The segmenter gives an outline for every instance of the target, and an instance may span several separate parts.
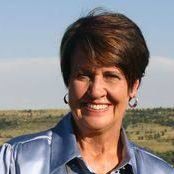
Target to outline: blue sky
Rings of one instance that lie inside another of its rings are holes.
[[[146,39],[151,55],[151,64],[147,74],[147,80],[145,79],[140,90],[141,107],[174,106],[174,96],[173,92],[174,82],[173,72],[174,66],[174,22],[173,18],[174,14],[174,1],[170,0],[166,1],[163,0],[153,1],[148,0],[144,1],[133,0],[135,1],[125,0],[68,0],[62,1],[54,0],[50,1],[46,0],[28,1],[21,0],[7,1],[0,0],[0,78],[1,82],[0,91],[0,109],[7,108],[47,108],[64,107],[62,100],[63,95],[66,91],[60,76],[58,64],[59,58],[59,44],[66,27],[79,17],[85,15],[92,9],[96,7],[101,7],[110,10],[123,13],[136,22],[140,27]]]
[[[1,40],[0,45],[1,50],[0,54],[0,58],[30,57],[55,56],[57,53],[57,47],[58,43],[57,39],[60,40],[65,29],[68,25],[80,16],[85,14],[91,9],[99,6],[104,8],[123,13],[131,18],[139,24],[145,36],[151,50],[151,54],[170,57],[174,57],[174,43],[173,45],[174,38],[173,34],[174,28],[174,22],[173,18],[174,14],[174,2],[171,0],[165,1],[161,0],[155,1],[142,1],[134,0],[133,2],[128,0],[123,1],[113,0],[67,0],[63,1],[51,0],[53,1],[39,0],[36,1],[32,0],[29,1],[19,0],[13,1],[1,1],[0,12],[0,36]]]

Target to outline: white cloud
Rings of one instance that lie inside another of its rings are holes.
[[[5,109],[44,108],[61,108],[66,106],[63,102],[63,97],[66,92],[66,90],[61,76],[58,58],[34,58],[30,59],[0,59],[0,109]],[[140,107],[158,107],[160,106],[165,107],[170,106],[174,106],[174,59],[158,57],[152,57],[145,77],[142,82],[139,93],[139,97]]]
[[[63,97],[66,91],[61,76],[60,70],[59,63],[57,58],[39,58],[35,59],[33,58],[31,59],[16,59],[0,60],[0,77],[1,81],[0,90],[0,109],[15,108],[47,108],[64,107],[63,101]]]
[[[150,59],[150,63],[147,69],[147,72],[145,77],[140,88],[139,96],[140,98],[140,107],[174,107],[174,59],[169,58],[157,57],[153,57]]]

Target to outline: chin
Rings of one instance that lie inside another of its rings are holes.
[[[115,126],[114,122],[115,124],[114,120],[112,120],[106,119],[106,115],[105,117],[104,115],[105,119],[101,119],[100,117],[100,119],[96,117],[83,116],[83,118],[79,120],[77,120],[77,124],[81,131],[85,133],[96,133],[103,132],[110,129],[114,129],[112,128]]]

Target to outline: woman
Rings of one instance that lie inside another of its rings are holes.
[[[87,16],[79,19],[68,28],[64,35],[61,45],[61,67],[63,78],[69,94],[65,95],[64,101],[71,107],[71,112],[60,121],[56,127],[47,131],[32,135],[27,135],[16,138],[5,144],[1,147],[0,158],[0,168],[1,174],[74,174],[91,173],[104,174],[108,173],[145,174],[173,174],[174,170],[164,161],[150,153],[128,141],[124,130],[122,127],[122,121],[128,105],[135,107],[137,103],[136,95],[142,78],[145,72],[149,57],[149,52],[142,34],[140,30],[136,24],[125,16],[121,14],[108,12],[95,14],[95,10]]]

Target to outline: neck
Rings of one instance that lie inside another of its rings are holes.
[[[122,159],[122,144],[120,140],[120,129],[113,131],[100,134],[98,133],[99,134],[92,133],[87,136],[83,134],[76,134],[77,136],[77,140],[80,151],[83,158],[86,163],[97,173],[103,174],[107,173],[111,171],[119,164]]]
[[[120,156],[117,154],[121,151],[121,147],[122,148],[119,140],[120,136],[120,129],[118,128],[113,129],[115,130],[111,130],[104,132],[91,132],[87,134],[83,134],[83,132],[81,131],[76,130],[76,134],[78,145],[82,154],[86,152],[88,153],[90,150],[90,154],[95,156],[96,155],[102,155],[110,153],[115,155],[118,156]]]

